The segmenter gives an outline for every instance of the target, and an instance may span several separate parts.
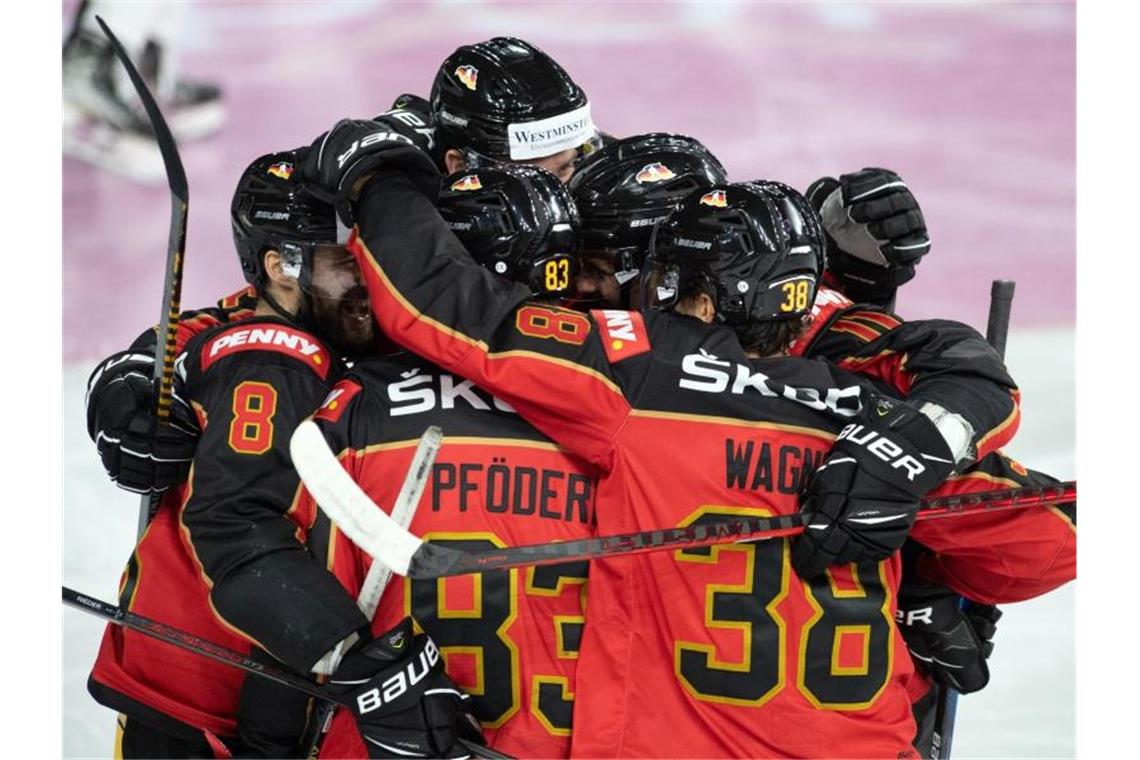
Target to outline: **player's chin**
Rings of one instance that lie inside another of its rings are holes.
[[[370,311],[366,311],[362,314],[357,313],[349,314],[341,313],[338,330],[340,341],[343,345],[353,348],[362,348],[370,345],[375,336],[376,327]]]

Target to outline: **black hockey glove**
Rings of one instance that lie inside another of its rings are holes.
[[[86,403],[88,432],[95,443],[104,467],[110,477],[121,488],[138,493],[161,492],[186,480],[199,436],[197,423],[192,413],[179,398],[172,399],[170,424],[159,425],[154,414],[157,391],[153,382],[154,358],[128,350],[109,357],[96,368],[89,379]]]
[[[393,629],[349,651],[327,684],[339,693],[338,700],[352,713],[371,758],[424,757],[458,758],[470,755],[456,740],[460,738],[485,744],[478,721],[470,711],[469,698],[444,672],[443,658],[434,642],[425,633],[413,637],[411,618],[406,618]]]
[[[953,470],[952,453],[932,421],[909,404],[882,396],[872,396],[857,421],[847,425],[840,433],[822,465],[815,472],[801,497],[801,511],[811,515],[805,530],[792,545],[792,564],[800,578],[809,579],[823,573],[828,565],[882,560],[898,550],[907,538],[918,510],[920,498],[943,481]]]
[[[400,120],[420,136],[419,145],[431,154],[435,145],[430,102],[420,96],[408,92],[397,97],[393,102],[389,110],[374,118],[373,121],[380,121],[386,118],[394,118]]]
[[[864,302],[891,308],[897,288],[914,277],[917,263],[931,248],[922,211],[915,197],[897,174],[886,169],[866,168],[858,172],[841,175],[839,179],[824,177],[811,184],[806,194],[812,204],[820,213],[827,236],[827,270],[838,279],[846,295],[856,302]]]
[[[302,163],[302,176],[335,205],[339,217],[345,225],[351,227],[354,221],[351,211],[351,205],[366,178],[381,168],[395,168],[406,174],[420,191],[434,200],[438,194],[440,173],[427,151],[428,140],[398,112],[390,112],[371,120],[343,119],[315,140]]]
[[[908,648],[918,667],[926,672],[940,684],[966,694],[978,691],[986,686],[990,676],[986,660],[993,651],[992,639],[996,631],[996,625],[1002,614],[996,606],[968,604],[966,609],[960,608],[957,594],[946,586],[904,582],[898,592],[897,623]]]

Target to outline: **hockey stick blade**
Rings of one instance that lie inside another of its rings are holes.
[[[309,492],[325,512],[351,540],[375,559],[380,559],[391,571],[403,576],[408,576],[408,564],[423,542],[398,525],[395,520],[381,509],[360,489],[333,454],[316,424],[309,419],[297,426],[290,442],[290,452],[293,464]],[[429,428],[424,437],[431,435],[442,438],[438,428]]]
[[[171,194],[171,210],[162,305],[159,317],[154,380],[159,389],[154,412],[159,424],[166,424],[169,419],[172,400],[177,327],[179,319],[185,245],[188,216],[188,184],[184,168],[174,139],[151,93],[122,45],[101,17],[95,16],[96,20],[126,71],[142,103],[155,134],[155,139],[162,157]],[[151,494],[141,497],[137,533],[140,539],[160,502],[160,495]]]
[[[297,690],[324,701],[337,702],[331,692],[294,671],[255,660],[236,651],[181,630],[123,609],[119,607],[62,586],[62,600],[64,604],[180,648],[268,679]],[[494,760],[510,760],[510,756],[464,739],[457,739],[459,743],[474,756]]]

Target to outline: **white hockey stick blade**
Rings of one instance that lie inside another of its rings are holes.
[[[439,426],[430,426],[422,435],[390,513],[396,524],[408,532],[424,491],[442,441],[442,434]],[[375,613],[381,597],[391,578],[391,569],[381,562],[374,561],[371,565],[358,597],[358,606],[370,621]]]
[[[298,426],[290,441],[290,453],[295,467],[306,487],[321,508],[356,545],[399,575],[406,576],[411,559],[423,542],[400,526],[382,509],[370,499],[343,468],[330,449],[316,424],[309,419]]]

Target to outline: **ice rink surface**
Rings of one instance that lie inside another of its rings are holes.
[[[341,116],[373,116],[404,91],[427,94],[436,65],[458,45],[504,33],[524,37],[555,56],[589,94],[597,124],[616,135],[668,130],[698,136],[721,158],[733,179],[774,178],[802,187],[819,176],[879,165],[897,169],[919,196],[931,231],[934,249],[898,304],[903,317],[949,317],[983,328],[991,278],[1012,277],[1018,281],[1007,359],[1023,390],[1023,427],[1009,451],[1028,465],[1066,479],[1074,476],[1075,18],[1070,3],[810,5],[706,2],[551,4],[471,3],[291,3],[259,8],[243,2],[195,3],[179,36],[188,73],[223,84],[230,120],[220,136],[181,147],[192,189],[184,306],[204,306],[241,285],[228,227],[228,199],[241,168],[259,153],[306,143]],[[128,344],[158,313],[169,202],[163,187],[144,187],[68,159],[63,161],[65,424],[64,580],[69,585],[110,601],[133,542],[138,500],[107,482],[84,428],[83,385],[94,360]],[[1074,753],[1074,584],[1039,600],[1008,606],[999,626],[989,688],[960,702],[954,757],[1072,757]],[[114,715],[89,699],[84,686],[103,626],[95,618],[64,609],[64,756],[110,757]]]

